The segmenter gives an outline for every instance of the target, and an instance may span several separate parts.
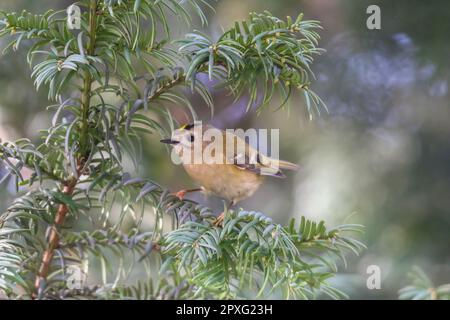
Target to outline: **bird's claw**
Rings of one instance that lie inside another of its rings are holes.
[[[183,200],[186,194],[186,190],[181,190],[177,192],[173,195],[176,197],[181,201]]]
[[[215,220],[213,223],[213,225],[217,227],[221,227],[223,226],[224,218],[225,215],[223,211]]]

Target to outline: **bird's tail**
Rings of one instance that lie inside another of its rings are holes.
[[[281,170],[286,169],[284,170],[289,170],[296,171],[300,169],[299,165],[286,161],[280,160],[278,161],[278,165]]]

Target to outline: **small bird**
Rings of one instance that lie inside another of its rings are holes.
[[[284,179],[283,169],[290,170],[298,170],[298,165],[286,161],[276,160],[264,155],[233,133],[215,128],[210,125],[200,125],[196,124],[185,125],[174,131],[170,139],[162,139],[162,143],[173,145],[175,154],[179,156],[185,170],[194,181],[199,184],[200,188],[181,190],[175,194],[181,199],[189,192],[201,191],[207,194],[214,194],[229,201],[229,206],[233,206],[240,201],[253,195],[263,182],[266,175]],[[212,129],[222,137],[222,142],[212,146],[217,141],[210,139],[204,139],[207,131]],[[223,211],[218,217],[214,224],[218,225],[222,224],[224,217]],[[206,154],[217,161],[205,161]],[[195,156],[200,154],[200,161],[195,161]],[[205,152],[209,147],[210,153]]]

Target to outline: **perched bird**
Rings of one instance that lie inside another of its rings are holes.
[[[175,194],[181,199],[189,192],[202,191],[208,194],[214,194],[229,201],[231,207],[243,199],[251,197],[264,181],[265,176],[284,178],[283,169],[292,170],[298,170],[298,165],[285,161],[273,159],[264,155],[233,133],[220,130],[209,125],[188,124],[181,127],[173,132],[171,138],[160,140],[164,143],[173,145],[175,154],[179,156],[184,168],[190,177],[199,184],[200,188],[181,190]],[[223,139],[204,139],[209,130],[213,130]],[[221,224],[224,217],[223,211],[216,220],[216,224]],[[206,159],[207,156],[214,159]]]

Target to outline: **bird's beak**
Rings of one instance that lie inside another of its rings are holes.
[[[174,145],[178,144],[179,142],[180,141],[175,141],[171,139],[164,139],[159,141],[162,143]]]

